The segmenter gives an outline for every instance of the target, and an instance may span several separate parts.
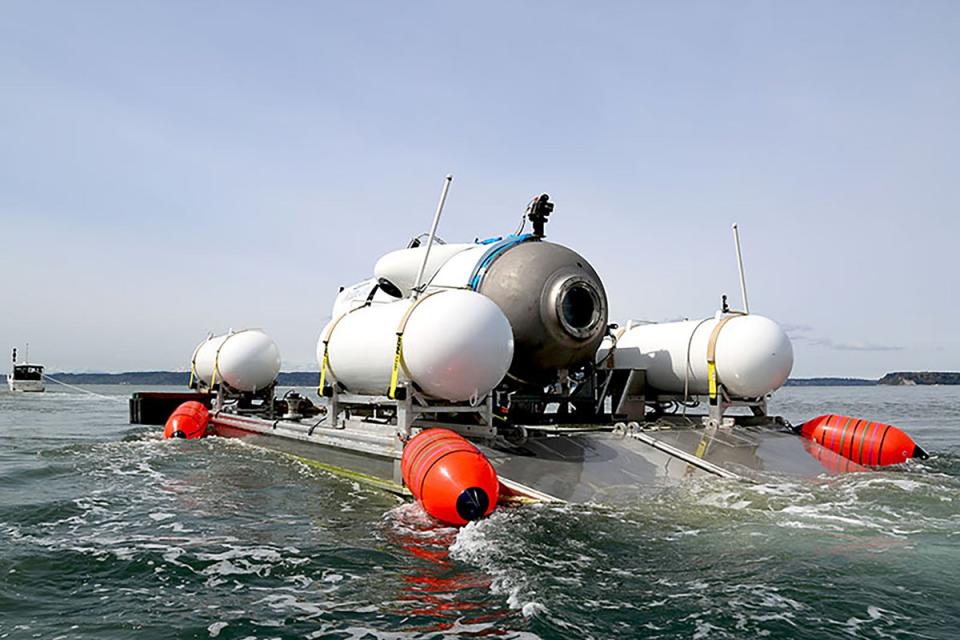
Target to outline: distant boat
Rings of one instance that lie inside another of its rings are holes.
[[[17,364],[17,350],[13,348],[12,361],[12,367],[11,371],[7,376],[7,383],[11,392],[45,392],[45,386],[43,380],[43,374],[44,366],[39,364],[30,363],[26,360]]]

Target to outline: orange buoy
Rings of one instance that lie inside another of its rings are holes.
[[[413,495],[428,513],[438,520],[448,524],[463,525],[488,515],[495,509],[499,496],[499,481],[493,468],[482,452],[460,435],[447,429],[433,428],[422,431],[406,443],[402,454],[401,471],[404,482]]]
[[[927,453],[899,428],[888,424],[850,417],[830,414],[817,417],[801,425],[798,430],[802,436],[858,464],[870,466],[882,466],[901,463],[911,458],[927,458]]]
[[[164,438],[174,438],[195,439],[203,437],[206,433],[209,422],[209,411],[202,403],[195,401],[187,401],[177,407],[167,420],[164,431]]]

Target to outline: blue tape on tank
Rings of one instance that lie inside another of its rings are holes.
[[[476,291],[481,283],[486,271],[495,259],[505,251],[517,245],[537,238],[532,234],[514,235],[512,234],[493,244],[490,247],[481,259],[471,275],[469,282],[470,289]]]

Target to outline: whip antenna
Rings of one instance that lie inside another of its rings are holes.
[[[437,229],[449,188],[453,178],[452,174],[448,174],[445,178],[440,199],[437,208],[429,235],[423,259],[412,290],[412,296],[415,300],[420,294],[421,284],[431,249],[435,239]]]
[[[742,257],[740,236],[739,235],[738,224],[734,223],[732,229],[735,245],[736,254],[738,266],[741,293],[744,310],[749,315],[749,306],[745,281],[745,277]]]

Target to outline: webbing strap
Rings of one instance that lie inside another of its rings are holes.
[[[714,362],[708,362],[707,366],[708,382],[708,392],[711,403],[715,403],[718,395],[718,388],[716,370],[716,366]]]
[[[251,329],[243,329],[239,331],[229,333],[217,348],[214,360],[214,366],[209,387],[210,390],[212,391],[219,375],[219,355],[223,347],[229,340],[231,338],[241,333],[249,331]]]
[[[199,377],[196,372],[196,358],[197,354],[203,345],[205,343],[201,343],[195,348],[191,358],[191,366],[190,377],[189,381],[188,388],[193,388],[194,383]],[[212,334],[208,334],[208,341],[212,336]],[[198,382],[198,389],[199,387],[199,380]]]
[[[736,312],[732,312],[719,320],[712,331],[708,342],[707,351],[708,394],[711,404],[716,404],[718,393],[718,385],[716,363],[716,346],[721,329],[732,319],[746,314]]]
[[[214,387],[216,382],[218,371],[218,364],[219,348],[215,357],[214,367],[211,379],[210,387],[211,391]]]
[[[425,294],[414,300],[405,312],[401,319],[396,332],[397,339],[390,382],[388,393],[388,398],[395,399],[399,378],[399,374],[402,363],[402,349],[403,335],[406,325],[414,310],[418,305],[428,298],[438,293],[442,292],[442,290],[435,290]]]
[[[212,391],[214,387],[219,373],[219,354],[222,348],[226,343],[236,333],[231,333],[219,345],[215,354],[214,365],[209,387]],[[244,332],[242,331],[237,333]]]
[[[402,357],[402,333],[398,333],[396,346],[391,375],[390,384],[388,391],[388,398],[395,399],[397,386],[398,386],[399,371]]]
[[[328,342],[324,341],[324,348],[321,365],[321,369],[318,387],[318,395],[322,396],[325,383],[325,377],[329,359],[329,355]]]
[[[363,305],[350,309],[338,317],[329,324],[322,339],[324,348],[321,364],[321,370],[317,393],[322,397],[327,369],[329,368],[329,344],[334,330],[341,320],[351,313],[359,309],[367,307]]]

